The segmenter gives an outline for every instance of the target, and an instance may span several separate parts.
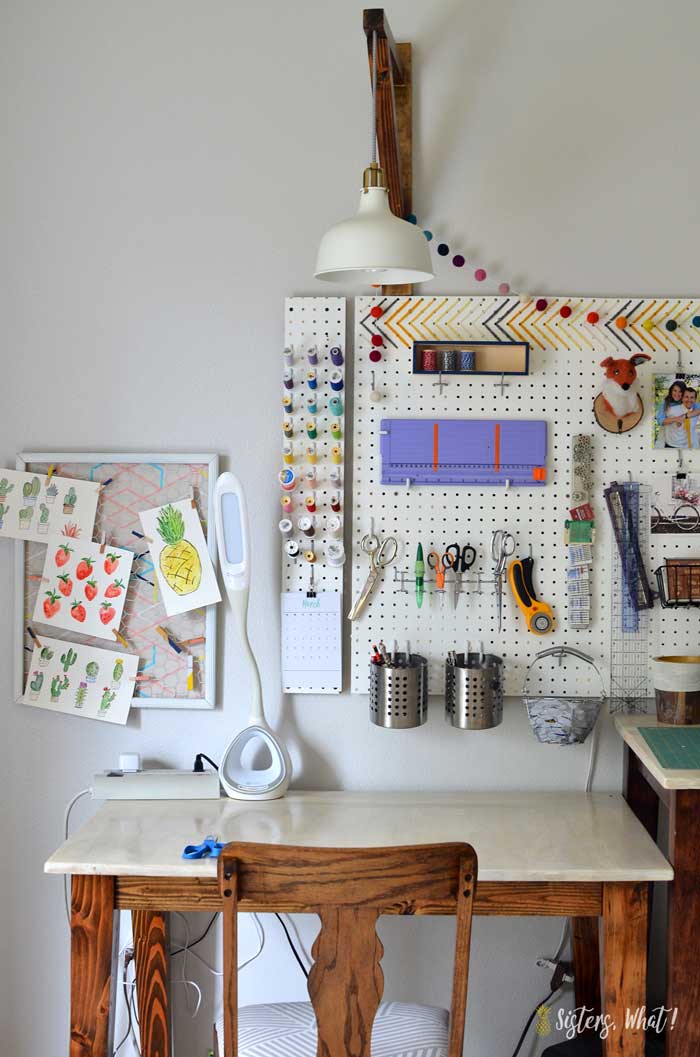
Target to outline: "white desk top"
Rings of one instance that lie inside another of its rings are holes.
[[[668,727],[669,725],[659,723],[654,715],[615,715],[615,726],[625,742],[662,787],[669,790],[680,789],[686,790],[700,789],[700,770],[668,769],[662,767],[657,758],[637,728],[642,727]],[[673,730],[682,729],[677,726],[669,726]]]
[[[338,847],[378,846],[453,841],[472,842],[479,857],[479,878],[484,881],[663,881],[673,879],[673,870],[620,795],[560,793],[423,793],[291,792],[282,800],[253,803],[222,799],[218,801],[109,801],[46,861],[47,873],[134,875],[173,877],[209,877],[217,874],[214,860],[186,861],[180,857],[185,844],[197,843],[210,834],[225,842],[233,840]]]

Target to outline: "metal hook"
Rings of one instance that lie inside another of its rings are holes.
[[[677,458],[678,456],[678,469],[681,470],[683,469],[683,454],[682,449],[678,449]]]

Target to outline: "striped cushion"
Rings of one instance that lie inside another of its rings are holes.
[[[317,1033],[315,1017],[310,1003],[290,1003],[264,1004],[242,1007],[239,1011],[239,1057],[317,1057]],[[447,1057],[449,1015],[446,1010],[428,1006],[396,1002],[381,1003],[375,1019],[372,1035],[372,1057]],[[219,1054],[223,1057],[223,1016],[217,1021],[216,1028]]]

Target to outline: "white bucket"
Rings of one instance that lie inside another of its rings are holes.
[[[653,684],[655,690],[685,693],[700,692],[700,656],[680,656],[660,656],[652,659]]]
[[[693,724],[700,724],[700,656],[660,656],[652,659],[653,677],[656,701],[657,719],[661,723],[684,725]]]

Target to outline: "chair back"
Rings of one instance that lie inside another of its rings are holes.
[[[314,962],[309,974],[308,989],[318,1025],[318,1057],[370,1057],[372,1026],[385,987],[380,963],[384,951],[375,930],[380,914],[445,914],[445,908],[454,908],[457,920],[448,1057],[462,1057],[466,1009],[473,900],[477,878],[477,855],[466,842],[398,847],[334,849],[236,842],[226,845],[219,858],[218,875],[223,907],[224,941],[224,1057],[238,1057],[237,916],[240,903],[243,910],[317,913],[322,924],[312,950]]]

